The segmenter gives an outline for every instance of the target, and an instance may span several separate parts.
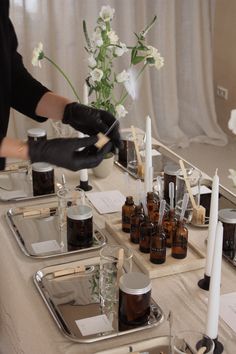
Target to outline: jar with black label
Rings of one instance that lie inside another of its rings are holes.
[[[150,314],[151,292],[151,282],[148,276],[142,273],[136,272],[130,272],[132,273],[127,273],[121,276],[119,284],[119,330],[122,331],[134,328],[145,325],[148,322]]]
[[[88,248],[92,246],[93,242],[93,219],[92,208],[86,205],[75,205],[77,206],[72,206],[67,209],[67,235],[68,251],[72,251],[77,249]]]
[[[178,259],[182,259],[186,257],[187,256],[188,238],[188,230],[185,225],[184,220],[178,220],[176,230],[174,236],[173,234],[172,249],[171,256]]]
[[[122,230],[127,233],[130,233],[130,218],[131,216],[134,212],[135,208],[134,201],[132,196],[127,196],[126,199],[125,203],[122,207]]]
[[[33,191],[33,195],[36,196],[42,195],[51,194],[55,193],[54,180],[54,170],[53,166],[47,163],[39,162],[40,163],[36,163],[32,164],[32,175]]]
[[[150,251],[150,244],[151,238],[155,231],[155,228],[153,223],[151,223],[147,216],[144,221],[140,224],[140,237],[139,246],[139,250],[144,253],[149,253]]]
[[[144,215],[142,204],[135,206],[135,208],[134,212],[131,216],[130,220],[131,224],[130,235],[130,241],[133,243],[138,244],[140,239],[140,225],[144,220],[145,216]]]
[[[47,139],[46,131],[44,129],[38,128],[33,128],[28,130],[27,131],[28,141],[32,141],[45,140]]]
[[[162,225],[155,225],[155,231],[153,234],[151,238],[150,245],[150,261],[153,263],[157,264],[161,264],[165,262],[166,260],[166,236],[163,230],[163,229]]]
[[[231,259],[233,259],[236,255],[236,209],[221,209],[219,212],[218,217],[221,222],[222,222],[223,226],[223,251],[225,255]]]
[[[164,198],[168,204],[170,203],[169,194],[169,183],[172,182],[174,183],[174,191],[176,188],[176,177],[180,168],[179,165],[178,165],[174,163],[168,163],[164,168]]]

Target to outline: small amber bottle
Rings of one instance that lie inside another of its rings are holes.
[[[163,229],[162,225],[155,224],[155,231],[152,236],[151,238],[150,251],[150,261],[153,263],[157,264],[161,264],[165,262],[166,260],[166,236]]]
[[[159,207],[158,200],[154,192],[148,192],[147,195],[147,199],[146,197],[147,202],[148,216],[150,221],[152,222],[156,221],[154,220],[156,217],[156,212],[158,212]]]
[[[175,211],[174,209],[170,209],[166,217],[163,222],[163,228],[166,235],[166,247],[172,247],[172,243],[173,237],[175,233],[176,229],[177,221],[175,217]]]
[[[174,235],[173,234],[172,250],[172,254],[171,252],[172,257],[179,259],[182,259],[186,257],[187,256],[188,236],[188,230],[185,225],[184,220],[179,220],[177,223],[176,231]]]
[[[131,196],[127,196],[126,199],[125,203],[122,207],[122,230],[127,233],[130,233],[130,218],[131,216],[134,212],[135,207],[133,197]]]
[[[145,219],[140,225],[140,235],[139,248],[141,252],[145,253],[149,253],[150,251],[150,241],[152,236],[155,231],[155,229],[154,224],[150,221],[148,217],[145,217]]]
[[[142,204],[135,206],[134,214],[131,215],[130,221],[131,225],[130,234],[130,241],[133,243],[137,244],[139,243],[140,235],[140,225],[144,220],[145,216],[144,215]]]

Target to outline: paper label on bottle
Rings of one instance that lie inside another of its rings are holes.
[[[31,245],[33,250],[35,253],[35,254],[39,254],[51,252],[60,251],[60,247],[57,241],[55,240],[47,240],[49,241],[44,241],[36,243],[32,243]]]
[[[111,331],[113,330],[112,324],[111,323],[108,318],[105,314],[101,315],[100,315],[87,318],[75,321],[82,335],[85,336]]]

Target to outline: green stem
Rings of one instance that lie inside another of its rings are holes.
[[[48,57],[44,55],[44,58],[48,60],[51,64],[53,64],[56,68],[63,76],[71,88],[75,96],[78,101],[78,102],[82,102],[81,101],[74,87],[67,76],[61,68],[52,60]]]

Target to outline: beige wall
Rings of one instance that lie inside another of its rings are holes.
[[[213,46],[214,52],[213,56],[214,72],[214,82],[215,92],[216,112],[220,126],[230,135],[232,135],[227,127],[227,125],[231,109],[236,108],[236,0],[216,0],[214,31],[214,41]],[[228,89],[228,100],[224,100],[216,95],[216,89],[217,85],[223,86],[223,87]]]

